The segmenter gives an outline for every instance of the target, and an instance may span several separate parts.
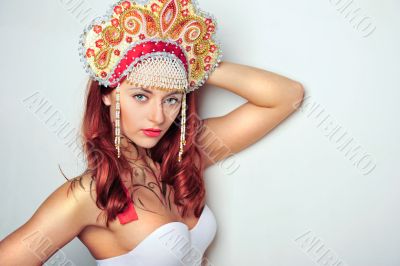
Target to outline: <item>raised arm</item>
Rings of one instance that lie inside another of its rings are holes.
[[[240,151],[254,143],[265,135],[280,123],[288,116],[297,109],[299,103],[302,101],[304,92],[302,84],[298,82],[272,72],[258,68],[224,61],[218,66],[210,76],[206,83],[228,90],[248,100],[248,101],[225,115],[217,117],[208,118],[203,120],[204,126],[200,134],[199,143],[205,159],[205,168],[227,157]]]
[[[27,222],[3,239],[0,243],[0,265],[9,266],[20,266],[41,265],[57,251],[73,239],[85,226],[95,223],[98,214],[102,211],[96,207],[95,200],[94,183],[92,186],[92,193],[90,193],[90,189],[91,180],[89,176],[74,178],[74,189],[68,192],[68,187],[71,181],[68,181],[55,190],[40,206],[33,215]]]

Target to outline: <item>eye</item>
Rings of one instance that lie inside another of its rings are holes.
[[[171,105],[174,105],[180,102],[179,101],[177,98],[173,97],[170,98],[169,99],[168,97],[167,102],[168,100]],[[170,101],[171,99],[172,101],[173,102]]]
[[[142,99],[147,98],[145,95],[141,94],[137,94],[133,96],[134,98],[141,102],[145,101]]]

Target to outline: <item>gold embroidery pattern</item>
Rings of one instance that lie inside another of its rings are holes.
[[[128,51],[144,40],[164,40],[179,45],[184,53],[188,63],[189,85],[187,92],[191,91],[202,85],[221,60],[222,56],[221,45],[215,40],[216,20],[212,15],[200,10],[194,0],[148,0],[146,4],[142,5],[132,1],[120,1],[113,5],[108,15],[92,22],[81,36],[80,47],[80,53],[84,62],[86,70],[93,78],[106,86],[111,84],[111,75],[126,55]]]

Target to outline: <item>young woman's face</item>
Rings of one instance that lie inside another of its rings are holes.
[[[183,94],[180,92],[171,92],[154,89],[140,88],[131,85],[124,80],[120,85],[120,126],[121,134],[125,135],[137,145],[144,148],[150,148],[154,147],[167,131],[170,127],[179,113],[181,107]],[[111,105],[110,114],[112,121],[115,121],[116,88],[110,94],[103,96],[103,102],[107,105]],[[162,130],[158,135],[147,133],[144,130],[150,128]]]

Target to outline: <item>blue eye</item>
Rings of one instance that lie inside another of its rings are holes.
[[[134,97],[134,98],[140,102],[144,102],[148,97],[142,94],[137,94],[132,96]],[[175,98],[176,97],[171,97],[166,100],[169,104],[170,105],[174,105],[178,103],[179,103],[179,99]]]
[[[169,100],[175,100],[174,104],[173,102],[172,105],[173,105],[180,102],[179,101],[177,98],[172,98],[174,97],[167,99]],[[170,103],[171,103],[171,102],[170,101]]]
[[[137,98],[141,96],[142,96],[146,98],[147,98],[145,95],[141,94],[136,94],[138,95],[134,95],[133,97],[138,100],[142,102],[144,101],[142,99],[144,98]]]

